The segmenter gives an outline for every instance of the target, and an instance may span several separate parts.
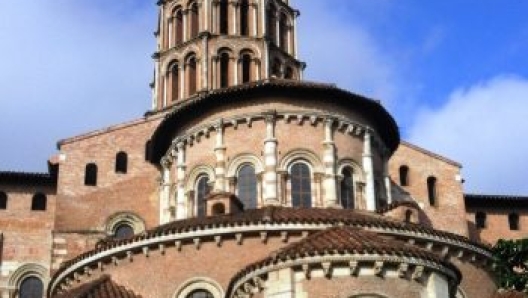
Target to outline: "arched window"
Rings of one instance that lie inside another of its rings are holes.
[[[343,179],[341,182],[340,195],[341,195],[340,199],[342,207],[345,209],[353,209],[355,200],[354,197],[354,186],[353,173],[352,169],[348,167],[342,170]]]
[[[219,24],[220,34],[226,34],[230,33],[228,32],[229,26],[228,27],[229,22],[228,9],[228,1],[226,0],[220,0],[219,7]]]
[[[183,14],[180,8],[176,12],[173,20],[174,24],[174,30],[175,44],[177,45],[182,43],[183,41]]]
[[[19,292],[19,296],[17,297],[24,298],[28,298],[43,297],[43,287],[44,289],[43,283],[40,279],[34,276],[31,276],[27,277],[21,282]]]
[[[96,164],[94,163],[89,163],[91,164],[87,164],[85,168],[85,185],[88,186],[96,186],[97,184],[97,175],[98,169]]]
[[[268,19],[267,28],[267,33],[268,37],[271,42],[276,43],[277,27],[277,19],[276,14],[277,14],[276,10],[274,6],[270,6],[267,12],[267,21]]]
[[[282,64],[280,60],[278,59],[274,59],[272,67],[272,75],[276,77],[276,78],[280,78],[281,76],[281,66]]]
[[[188,63],[188,74],[189,84],[188,82],[189,90],[189,95],[193,95],[197,90],[197,64],[196,59],[194,56],[189,58]]]
[[[190,37],[193,38],[199,35],[199,11],[198,6],[195,2],[191,5],[190,14]]]
[[[151,144],[152,144],[151,140],[148,140],[145,145],[145,159],[146,161],[150,161],[151,157]]]
[[[197,208],[196,213],[197,211],[197,217],[204,217],[206,214],[206,203],[205,199],[209,193],[209,184],[208,186],[209,178],[206,176],[202,176],[197,180],[195,192],[195,197]]]
[[[224,52],[220,54],[220,88],[224,88],[229,86],[229,75],[230,77],[229,65],[230,59],[229,54]]]
[[[249,54],[243,54],[242,57],[242,81],[243,83],[247,83],[250,82],[251,78],[251,55]]]
[[[203,290],[199,289],[201,290],[196,290],[192,292],[188,295],[187,294],[186,298],[214,298],[214,296],[209,292],[205,290]]]
[[[288,79],[292,79],[294,78],[294,74],[293,69],[292,67],[287,67],[285,71],[285,78]]]
[[[116,154],[115,171],[117,173],[125,174],[127,173],[128,163],[128,157],[127,153],[120,151],[122,152],[120,152]]]
[[[475,220],[476,228],[478,229],[482,229],[486,227],[486,213],[482,212],[476,212],[475,216]]]
[[[6,193],[4,192],[0,192],[0,210],[4,210],[7,209],[7,205],[8,197]]]
[[[248,36],[249,34],[249,1],[247,0],[242,0],[240,6],[240,34],[243,36]]]
[[[169,76],[170,76],[171,100],[174,101],[178,100],[180,96],[180,84],[179,67],[178,63],[175,63],[171,66]]]
[[[310,169],[306,163],[298,162],[292,165],[290,172],[291,182],[291,191],[292,207],[311,207],[312,203],[311,184],[311,173]]]
[[[427,184],[428,196],[429,202],[431,206],[435,206],[437,203],[437,190],[436,188],[437,180],[436,178],[431,176],[427,178]]]
[[[119,239],[124,239],[132,237],[134,234],[134,230],[130,225],[126,224],[119,224],[115,230],[114,234],[114,238]]]
[[[279,25],[280,43],[279,47],[284,51],[287,52],[288,50],[288,30],[289,32],[288,25],[288,18],[286,14],[282,13],[280,17]]]
[[[410,210],[406,210],[405,217],[405,221],[406,223],[410,223],[412,219],[412,211]]]
[[[255,169],[252,165],[246,164],[241,167],[238,173],[237,182],[237,194],[244,206],[244,209],[255,209],[257,206],[257,178],[255,173]]]
[[[400,169],[400,185],[403,186],[408,186],[409,184],[409,167],[407,166],[401,166]]]
[[[41,193],[38,193],[33,196],[32,201],[31,210],[34,211],[44,211],[46,210],[47,200],[47,196]]]
[[[509,225],[510,230],[519,230],[519,215],[516,213],[511,213],[508,215]]]

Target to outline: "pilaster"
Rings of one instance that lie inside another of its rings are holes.
[[[170,188],[171,190],[171,179],[170,175],[171,171],[172,161],[169,154],[169,157],[164,157],[161,162],[162,170],[162,175],[160,183],[160,224],[168,223],[171,219]]]
[[[325,174],[324,179],[323,185],[324,207],[334,207],[338,205],[337,197],[336,166],[336,152],[335,145],[333,137],[333,129],[334,119],[328,117],[324,123],[325,138],[323,142],[324,151],[323,156],[323,161]]]
[[[376,211],[375,187],[374,172],[372,150],[372,138],[371,134],[370,129],[365,130],[364,139],[363,164],[363,168],[365,173],[366,187],[365,191],[366,197],[366,204],[367,210],[372,211]]]
[[[223,120],[220,120],[216,128],[216,144],[214,150],[216,158],[215,175],[215,182],[213,191],[218,192],[222,192],[226,191],[226,155],[225,157],[226,152],[226,148],[224,142],[224,127]]]
[[[188,210],[186,202],[185,187],[186,164],[185,153],[186,148],[184,142],[178,142],[176,146],[177,148],[177,177],[176,212],[176,219],[178,220],[186,218],[186,210]]]
[[[265,114],[266,130],[266,138],[264,141],[264,161],[265,169],[263,185],[264,192],[263,196],[265,205],[279,205],[280,203],[278,199],[277,184],[277,144],[277,140],[275,137],[275,133],[276,111],[270,111]]]

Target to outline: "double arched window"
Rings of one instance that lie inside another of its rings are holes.
[[[341,206],[345,209],[354,209],[355,205],[354,188],[353,169],[349,167],[345,167],[342,171],[343,178],[341,182],[340,189],[340,198]]]
[[[19,293],[18,297],[23,298],[28,298],[43,297],[44,291],[44,287],[43,283],[38,277],[34,276],[29,276],[25,278],[24,278],[20,284]]]
[[[6,193],[0,191],[0,210],[4,210],[7,209],[7,205],[8,197]]]
[[[248,164],[244,164],[238,171],[237,182],[237,194],[244,206],[244,209],[253,209],[257,208],[257,179],[255,169],[252,165]]]
[[[312,206],[312,197],[311,182],[312,176],[310,167],[306,163],[302,162],[296,162],[291,166],[290,171],[291,193],[291,199],[293,207],[302,207],[306,208]]]
[[[32,201],[31,210],[34,211],[45,211],[47,206],[47,196],[41,193],[37,193],[33,196]]]
[[[195,187],[195,192],[196,212],[196,216],[198,217],[202,217],[206,216],[207,211],[206,208],[206,198],[209,193],[209,177],[205,175],[201,175],[197,180]]]

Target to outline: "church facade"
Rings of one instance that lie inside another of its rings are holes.
[[[515,238],[526,237],[528,207],[523,204],[528,198],[473,195],[464,195],[459,163],[401,140],[395,120],[379,102],[328,84],[304,81],[304,64],[298,56],[296,21],[299,14],[286,0],[160,0],[154,75],[151,110],[139,119],[59,141],[57,155],[49,159],[49,174],[0,172],[0,229],[2,233],[0,291],[2,297],[169,297],[181,298],[222,297],[493,297],[497,290],[491,267],[491,243],[502,237]]]

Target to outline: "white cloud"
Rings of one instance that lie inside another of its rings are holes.
[[[487,81],[454,91],[443,106],[438,109],[424,109],[418,116],[409,134],[410,141],[452,158],[462,163],[464,167],[463,171],[466,179],[466,191],[479,193],[518,194],[528,193],[528,184],[526,180],[528,176],[528,79],[514,76],[498,76]]]

